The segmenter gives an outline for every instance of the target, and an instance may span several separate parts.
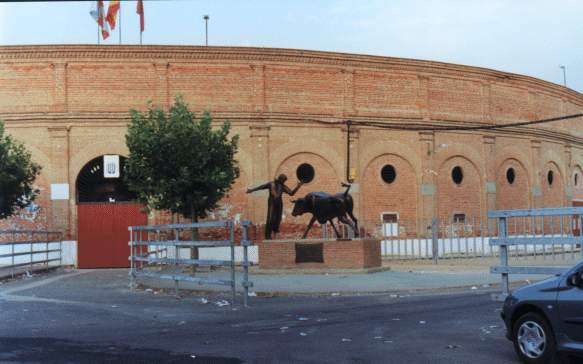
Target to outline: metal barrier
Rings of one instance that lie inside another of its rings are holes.
[[[459,259],[493,257],[498,255],[497,247],[491,247],[488,242],[490,237],[495,236],[496,230],[494,224],[487,219],[481,219],[477,217],[464,217],[463,221],[450,218],[437,218],[429,220],[399,220],[389,223],[380,223],[376,222],[363,220],[364,235],[378,238],[381,242],[381,254],[384,260],[403,260],[422,259],[432,260],[436,263],[442,259]]]
[[[497,219],[498,237],[490,239],[490,245],[499,247],[499,252],[501,264],[490,268],[490,273],[501,274],[501,285],[502,293],[493,297],[497,300],[502,300],[510,294],[508,274],[560,274],[570,267],[567,266],[509,266],[509,247],[524,247],[527,253],[537,255],[537,246],[541,247],[543,258],[550,254],[554,259],[557,248],[563,253],[563,260],[565,256],[565,252],[569,253],[574,257],[577,252],[580,259],[583,258],[583,250],[581,246],[583,242],[583,207],[569,207],[567,208],[553,208],[492,211],[488,213],[488,217]],[[519,234],[512,234],[511,226],[522,226],[528,226]],[[529,252],[528,245],[534,248]],[[514,220],[514,225],[509,222]]]
[[[248,221],[241,221],[240,225],[242,229],[240,244],[243,249],[243,261],[238,265],[235,260],[235,223],[230,220],[185,224],[158,225],[146,226],[135,226],[129,227],[130,239],[130,258],[131,263],[130,276],[130,288],[134,289],[136,277],[148,277],[175,281],[175,289],[178,293],[178,281],[193,282],[201,284],[231,286],[234,304],[236,295],[236,279],[235,266],[239,265],[243,267],[243,275],[242,286],[244,290],[243,300],[246,307],[248,305],[249,289],[254,284],[249,279],[249,267],[253,264],[249,261],[248,248],[253,243],[249,239],[248,229],[252,224]],[[230,260],[182,258],[180,248],[202,248],[204,247],[230,247]],[[219,266],[228,267],[230,271],[230,279],[215,279],[191,276],[184,273],[185,268],[189,267],[205,266],[209,267]],[[227,239],[221,240],[200,240],[196,238],[199,229],[218,229],[227,234]],[[191,230],[191,236],[186,240],[181,240],[182,234]],[[168,268],[180,271],[169,272]]]
[[[384,260],[432,260],[437,264],[439,260],[490,259],[500,256],[499,246],[490,244],[490,239],[498,237],[497,219],[480,218],[467,216],[462,220],[450,218],[442,218],[422,221],[400,220],[390,223],[381,223],[363,220],[364,235],[378,238],[381,242],[381,254]],[[561,216],[556,216],[551,224],[549,219],[545,217],[545,222],[543,227],[540,217],[533,220],[529,217],[511,219],[508,223],[508,235],[525,237],[540,234],[544,228],[545,233],[559,235],[578,234],[577,222],[569,222],[564,215],[561,227]],[[573,260],[579,249],[569,245],[555,244],[552,249],[525,241],[524,244],[510,246],[507,252],[509,256],[525,260]]]
[[[27,230],[0,230],[0,276],[9,276],[14,277],[16,274],[28,271],[32,272],[36,268],[48,268],[54,261],[59,263],[51,266],[60,266],[62,262],[62,233],[57,231]],[[18,268],[26,268],[22,272],[18,272]]]

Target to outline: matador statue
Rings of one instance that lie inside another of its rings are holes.
[[[247,189],[247,193],[251,193],[259,190],[268,189],[269,191],[268,206],[265,231],[265,239],[269,240],[272,239],[272,233],[278,233],[283,211],[283,207],[282,196],[284,192],[291,196],[295,195],[295,194],[303,184],[303,182],[298,182],[297,186],[292,190],[285,185],[287,178],[286,174],[281,174],[272,181],[271,181],[253,188]]]

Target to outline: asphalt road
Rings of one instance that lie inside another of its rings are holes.
[[[125,271],[102,271],[81,273],[56,273],[0,284],[0,363],[311,363],[474,363],[518,363],[510,343],[504,337],[503,323],[499,317],[500,304],[490,300],[488,293],[469,290],[465,293],[419,296],[397,295],[301,297],[253,297],[250,309],[231,305],[216,305],[229,296],[204,296],[209,303],[200,302],[203,296],[189,296],[178,299],[170,295],[146,291],[128,291]]]

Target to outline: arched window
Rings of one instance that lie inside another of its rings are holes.
[[[549,186],[552,186],[554,179],[554,175],[552,170],[549,170],[547,174],[547,179]]]
[[[457,166],[452,169],[451,177],[454,182],[454,183],[458,185],[462,183],[464,177],[462,168],[459,166]]]
[[[515,172],[514,168],[510,167],[508,169],[506,173],[506,177],[509,184],[513,184],[515,180]]]
[[[390,184],[394,182],[396,178],[396,171],[393,165],[387,164],[382,168],[381,173],[381,177],[385,183]]]
[[[315,173],[313,166],[307,163],[304,163],[297,167],[296,174],[297,178],[304,183],[308,183],[312,181],[314,179]]]

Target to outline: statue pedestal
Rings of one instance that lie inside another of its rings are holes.
[[[297,270],[320,271],[343,270],[373,270],[381,267],[381,254],[380,243],[378,239],[365,238],[359,239],[336,240],[326,239],[304,239],[264,240],[259,247],[259,270],[280,270],[284,269]]]

